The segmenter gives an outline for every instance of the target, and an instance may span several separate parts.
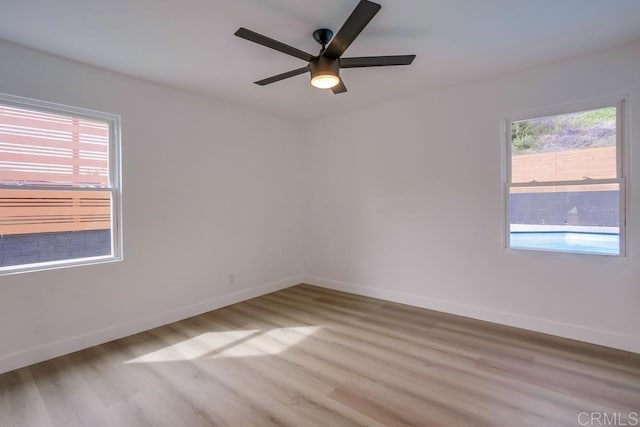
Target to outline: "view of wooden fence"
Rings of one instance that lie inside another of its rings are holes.
[[[532,154],[516,155],[512,156],[512,182],[517,183],[530,182],[534,180],[539,182],[581,180],[586,177],[597,179],[616,178],[616,146],[611,146]]]
[[[582,180],[586,177],[593,179],[615,178],[617,165],[616,146],[606,146],[573,150],[532,154],[516,155],[512,157],[512,183],[524,183],[534,181],[540,182]],[[580,191],[615,191],[619,190],[618,184],[595,184],[587,186],[547,186],[525,187],[511,187],[511,193],[569,192]]]
[[[109,129],[107,123],[68,116],[48,113],[7,106],[0,106],[0,183],[5,187],[0,189],[0,235],[49,232],[107,229],[111,227],[111,193],[106,189],[108,185],[108,169]]]
[[[52,232],[109,229],[111,225],[111,193],[107,191],[86,191],[28,190],[0,189],[0,235]]]

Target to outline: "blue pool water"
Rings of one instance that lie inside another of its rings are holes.
[[[612,255],[620,255],[620,243],[618,234],[590,233],[564,232],[510,232],[510,246],[513,248],[547,250]]]

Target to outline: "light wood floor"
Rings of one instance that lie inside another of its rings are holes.
[[[0,426],[259,426],[464,426],[577,426],[581,412],[604,411],[624,418],[640,410],[640,355],[628,353],[406,306],[305,285],[301,285],[0,376]]]

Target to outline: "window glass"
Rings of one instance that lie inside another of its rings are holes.
[[[517,183],[537,181],[541,182],[581,180],[585,178],[598,179],[615,178],[617,174],[616,139],[617,134],[616,117],[616,107],[611,107],[594,110],[511,122],[511,154],[512,182]]]
[[[551,116],[541,116],[510,121],[508,168],[510,175],[507,183],[508,223],[507,246],[511,248],[610,255],[623,255],[624,211],[624,184],[622,170],[619,166],[621,145],[619,127],[619,109],[623,105],[621,101],[617,106],[584,110]]]
[[[620,228],[620,184],[597,184],[593,185],[551,186],[511,188],[509,205],[510,209],[510,247],[517,248],[600,253],[612,255],[620,255],[620,244],[619,240]]]

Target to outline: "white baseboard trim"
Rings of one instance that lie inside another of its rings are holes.
[[[472,318],[543,333],[637,353],[640,353],[640,340],[636,337],[615,332],[597,329],[514,313],[507,312],[481,307],[468,305],[455,302],[360,285],[313,276],[306,276],[305,283],[326,288],[418,307]]]
[[[0,374],[17,369],[97,345],[141,332],[243,301],[293,286],[303,282],[302,277],[293,277],[283,280],[272,282],[193,304],[166,311],[133,321],[96,330],[6,355],[0,357]]]

